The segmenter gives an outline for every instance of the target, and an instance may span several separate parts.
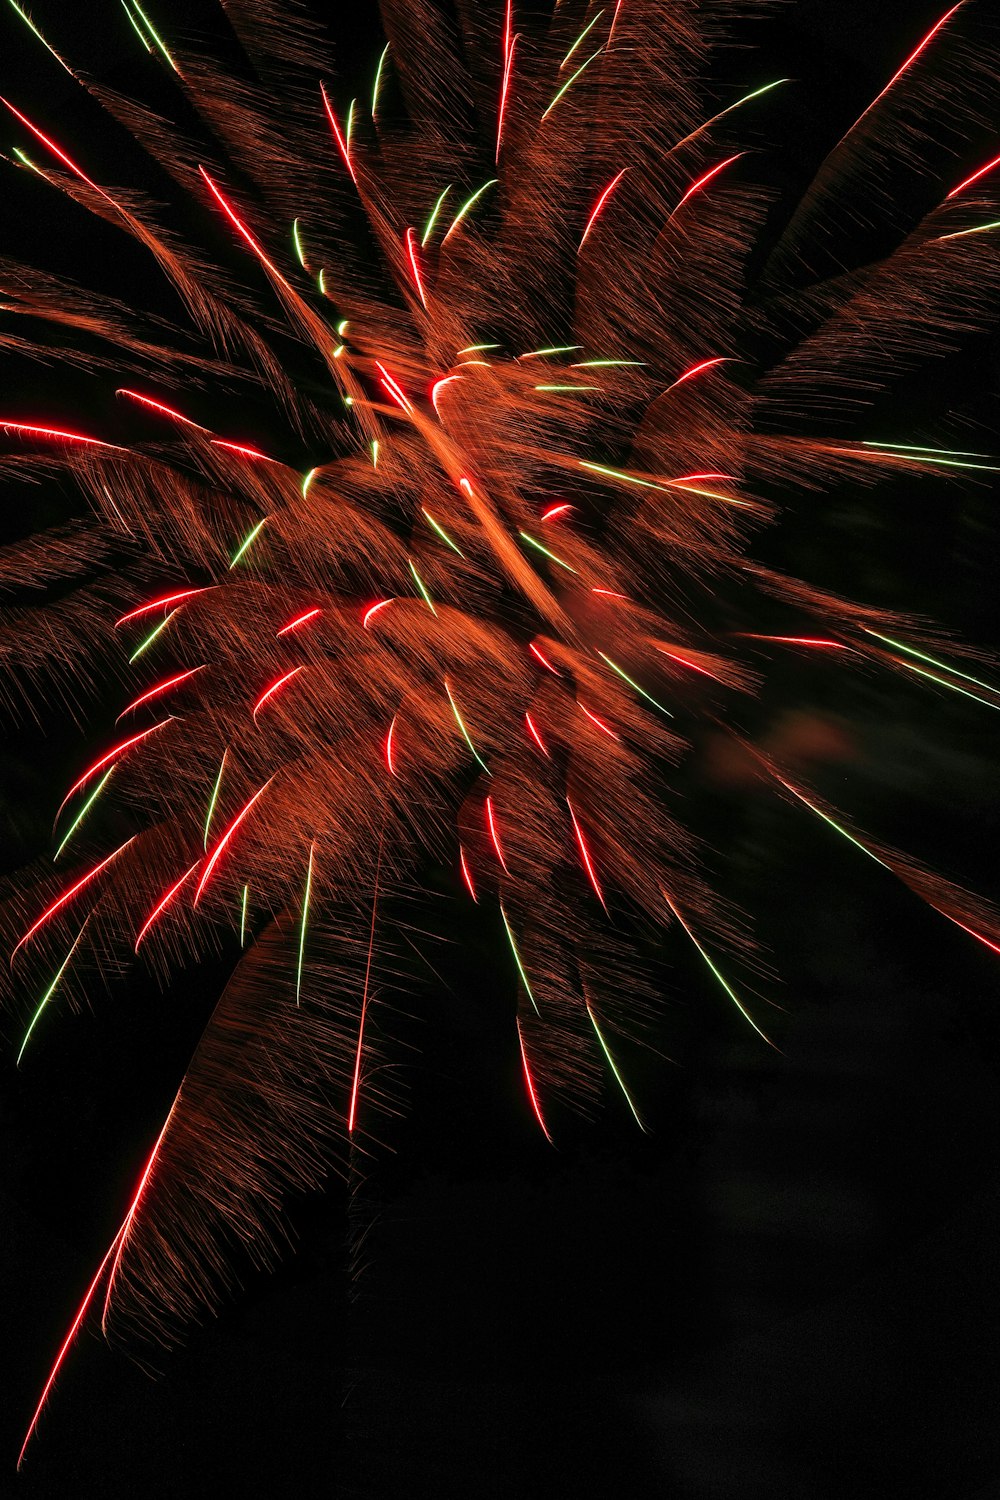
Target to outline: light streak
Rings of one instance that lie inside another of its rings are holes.
[[[12,8],[37,39],[61,66],[75,81],[75,75],[69,66],[45,38],[29,16],[15,0],[8,0]]]
[[[280,638],[288,634],[320,616],[323,612],[322,608],[317,606],[296,617],[276,632],[276,637]]]
[[[348,152],[350,151],[353,129],[355,113],[356,99],[352,99],[348,112],[345,131],[345,141]]]
[[[620,743],[620,736],[613,730],[607,724],[591,711],[581,702],[577,699],[577,705],[586,717],[589,720],[601,731],[607,736]]]
[[[207,852],[210,829],[213,819],[221,786],[228,753],[228,746],[224,751],[210,798],[205,821],[203,837],[203,850]]]
[[[655,699],[608,656],[599,650],[598,654],[614,672],[626,682],[637,692],[667,717],[673,718],[675,716]]]
[[[291,292],[291,285],[267,256],[259,243],[247,227],[235,212],[203,166],[199,166],[198,170],[213,196],[234,227],[263,265],[278,282]]]
[[[68,843],[100,795],[116,768],[113,764],[84,803],[53,855],[53,862],[57,861]]]
[[[142,605],[122,616],[115,623],[114,629],[117,629],[134,619],[138,618],[159,608],[165,608],[172,604],[176,604],[203,592],[209,591],[210,586],[206,588],[198,588],[186,590],[157,599]]]
[[[421,596],[435,618],[438,618],[436,609],[432,599],[428,591],[414,565],[412,560],[408,559],[408,565]]]
[[[435,203],[427,222],[420,242],[421,248],[426,246],[432,234],[442,207],[445,200],[451,191],[453,184],[448,184],[441,193]]]
[[[311,894],[314,866],[315,840],[311,843],[308,863],[306,880],[302,904],[298,956],[296,984],[296,1006],[300,1007],[301,990],[303,974],[308,914]]]
[[[418,261],[415,234],[415,230],[410,226],[406,232],[406,247],[413,281],[423,307],[427,309],[427,301]]]
[[[1000,228],[1000,219],[971,228],[936,237],[938,242],[950,240]]]
[[[458,228],[472,208],[484,193],[491,187],[497,185],[498,179],[494,178],[489,180],[472,195],[460,209],[448,230],[443,238],[442,245],[446,244]]]
[[[115,445],[83,434],[10,420],[0,419],[0,430],[33,436],[40,436],[60,441],[96,447],[118,452],[127,452],[128,450],[120,445]]]
[[[273,463],[277,461],[256,448],[251,446],[217,438],[211,438],[212,446],[220,447],[249,459]]]
[[[503,905],[502,900],[499,905],[508,940],[522,984],[536,1014],[540,1016],[540,1012],[534,997],[527,974],[520,956],[510,923]]]
[[[136,662],[156,640],[167,627],[178,610],[172,610],[166,616],[140,644],[128,659],[130,665]]]
[[[182,672],[162,682],[157,684],[132,702],[116,717],[116,724],[124,716],[183,682],[204,669],[203,665]]]
[[[820,638],[785,636],[770,635],[742,632],[738,634],[740,638],[787,644],[810,648],[820,648],[842,650],[851,650],[852,648],[845,644],[828,638]]]
[[[551,113],[563,97],[575,82],[604,49],[603,45],[585,61],[558,91],[542,115],[540,120],[544,121]]]
[[[254,526],[240,545],[230,561],[229,566],[230,571],[235,567],[253,544],[266,524],[270,517],[265,516]]]
[[[440,411],[438,403],[438,392],[453,382],[462,380],[464,377],[458,374],[452,374],[436,380],[431,387],[431,401],[435,411],[440,421]]]
[[[464,848],[459,844],[460,864],[462,875],[473,901],[478,905],[478,899],[466,859]]]
[[[260,711],[280,690],[285,684],[305,669],[305,664],[298,664],[273,682],[269,686],[258,699],[252,711],[252,716],[255,724]]]
[[[394,602],[394,598],[390,598],[378,602],[367,610],[363,617],[362,625],[366,631],[369,627],[370,621],[382,610]]]
[[[528,1064],[523,1035],[521,1030],[520,1021],[515,1018],[516,1022],[524,1077],[532,1107],[536,1119],[550,1146],[554,1146],[554,1142],[546,1125],[532,1079]]]
[[[130,0],[153,42],[171,68],[178,76],[182,76],[180,69],[164,43],[137,0]]]
[[[358,180],[351,157],[349,147],[341,132],[326,92],[325,86],[321,83],[320,90],[325,111],[343,161],[353,181],[357,185]]]
[[[726,994],[756,1033],[771,1047],[776,1051],[780,1051],[754,1020],[733,989],[694,934],[677,907],[665,891],[660,891],[667,905],[701,957]]]
[[[394,747],[394,734],[398,718],[398,714],[393,717],[385,742],[385,754],[386,764],[389,771],[393,776],[397,775],[395,767],[393,755]]]
[[[885,86],[844,134],[838,144],[842,144],[917,60],[937,34],[957,11],[962,8],[965,0],[959,0],[932,27]]]
[[[53,996],[65,971],[69,964],[83,936],[89,921],[89,916],[85,921],[50,985],[37,1007],[27,1028],[15,1062],[15,1067],[19,1067],[22,1058],[31,1036],[40,1018]]]
[[[579,576],[578,571],[539,541],[523,530],[519,530],[519,534],[522,539],[538,551],[544,554],[547,558],[575,576]]]
[[[464,559],[465,555],[444,529],[431,515],[425,507],[421,507],[421,511],[428,523],[434,531],[447,546],[458,555]]]
[[[608,912],[607,904],[600,884],[598,880],[591,856],[581,827],[569,798],[567,796],[566,801],[579,850],[587,875],[604,911]]]
[[[240,942],[241,950],[245,945],[245,937],[247,921],[248,904],[249,896],[249,884],[245,884],[243,890],[241,906],[240,931]]]
[[[540,750],[547,758],[551,758],[550,753],[532,719],[530,713],[526,712],[525,717],[526,726],[532,738]]]
[[[174,898],[197,868],[200,862],[196,860],[185,872],[168,890],[149,915],[136,937],[134,951],[138,955],[139,948],[145,937],[163,911],[170,905]]]
[[[672,219],[689,200],[699,192],[705,189],[723,170],[746,153],[737,152],[704,173],[692,182],[668,218]]]
[[[371,101],[371,116],[373,123],[376,123],[376,115],[384,66],[390,49],[390,44],[387,42],[380,56],[375,75]]]
[[[106,1267],[116,1250],[124,1230],[124,1224],[107,1250],[86,1292],[57,1355],[27,1430],[18,1458],[16,1468],[20,1470],[27,1448],[36,1430],[40,1417],[66,1357],[100,1284]]]
[[[175,720],[176,716],[172,715],[162,721],[136,734],[121,742],[93,763],[73,785],[60,804],[55,816],[56,822],[71,797],[112,761],[116,761],[134,746],[144,741]]]
[[[515,53],[519,35],[515,35],[511,40],[506,52],[500,101],[499,108],[495,157],[495,161],[499,163],[505,117],[508,100],[510,81],[512,74]]]
[[[296,256],[302,268],[308,272],[309,268],[305,256],[304,249],[299,230],[299,218],[293,219],[292,232],[293,243]]]
[[[536,644],[533,642],[529,644],[528,649],[535,657],[544,668],[554,675],[559,676],[563,675],[548,660]]]
[[[500,841],[497,823],[495,816],[491,797],[487,796],[485,800],[485,808],[490,836],[500,863],[505,873],[509,875],[510,872],[506,862]]]
[[[452,711],[453,715],[467,745],[474,758],[487,775],[491,775],[489,768],[476,749],[454,697],[447,677],[444,677],[444,686]]]
[[[606,1059],[615,1079],[618,1084],[636,1122],[643,1133],[648,1133],[647,1128],[643,1122],[633,1101],[620,1071],[617,1066],[606,1041],[598,1025],[595,1014],[588,1001],[585,1000],[586,1009],[596,1036]]]
[[[577,255],[581,252],[593,228],[607,201],[629,168],[625,167],[613,178],[603,190],[597,200],[592,210],[577,248]]]
[[[666,388],[664,395],[675,389],[701,373],[729,361],[729,357],[715,357],[701,361],[688,369],[670,385]]]
[[[397,382],[386,369],[382,363],[376,360],[375,364],[380,373],[380,382],[391,397],[405,412],[412,413],[413,408],[411,403]]]
[[[235,834],[258,800],[267,789],[275,778],[273,774],[256,792],[233,821],[220,840],[208,861],[196,890],[193,905],[198,906],[204,890],[216,866]]]
[[[977,678],[912,647],[906,645],[866,627],[865,633],[894,648],[960,678],[986,690],[992,692],[999,691]]]
[[[947,194],[945,201],[952,199],[1000,164],[1000,155],[998,155],[961,182]]]
[[[547,522],[576,509],[571,503],[564,502],[553,505],[542,512],[540,518],[542,522]]]
[[[195,422],[177,410],[159,401],[141,394],[129,388],[120,388],[115,392],[115,396],[124,396],[162,415],[207,434],[211,430]]]
[[[138,834],[132,836],[80,879],[48,906],[18,942],[12,951],[10,960],[11,966],[17,953],[38,931],[42,926],[94,880],[138,838]]]
[[[604,13],[603,7],[593,18],[579,35],[559,65],[558,71],[562,71],[569,62],[583,41]]]

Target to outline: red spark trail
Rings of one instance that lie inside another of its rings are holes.
[[[57,810],[53,824],[58,822],[59,816],[72,796],[106,765],[119,755],[124,753],[133,746],[147,739],[170,723],[175,721],[177,715],[172,715],[164,720],[138,733],[116,746],[88,768],[69,790]]]
[[[607,913],[608,908],[599,882],[596,875],[592,860],[584,835],[569,798],[567,796],[566,801],[582,860],[591,884],[603,908]]]
[[[115,630],[131,621],[157,609],[195,596],[208,591],[212,586],[201,588],[190,589],[160,598],[140,606],[119,618],[115,623]]]
[[[292,291],[291,285],[267,256],[254,236],[235,212],[203,166],[199,166],[198,171],[218,204],[237,231],[265,267],[283,286]]]
[[[210,433],[211,430],[199,424],[175,409],[159,401],[141,394],[128,388],[120,388],[115,392],[116,396],[125,396],[144,406],[181,423],[204,433]]]
[[[515,1018],[516,1022],[524,1078],[534,1114],[539,1125],[542,1130],[549,1145],[554,1147],[554,1143],[544,1120],[528,1064],[524,1040],[519,1019]]]
[[[277,637],[281,637],[299,628],[323,613],[321,607],[315,607],[295,618],[276,632]]]
[[[17,953],[47,921],[72,900],[76,894],[87,886],[98,876],[127,848],[134,842],[138,835],[132,836],[54,901],[40,916],[22,937],[12,951],[10,960],[11,966]]]
[[[255,723],[259,712],[270,699],[290,680],[306,668],[303,664],[299,664],[272,682],[259,698],[251,712]]]
[[[605,187],[597,200],[588,220],[577,248],[577,255],[581,252],[593,228],[607,201],[629,168],[625,166]]]
[[[478,899],[466,859],[464,848],[459,844],[460,865],[464,881],[474,902],[478,903]]]
[[[671,220],[687,202],[695,195],[702,190],[726,168],[746,153],[739,152],[732,155],[703,174],[690,185],[670,215]]]
[[[325,86],[321,83],[320,90],[326,114],[335,138],[339,151],[353,182],[357,185],[358,180],[348,147],[339,126],[326,92]]]
[[[196,860],[180,878],[169,889],[150,914],[137,935],[133,951],[138,954],[139,947],[147,933],[160,915],[167,907],[178,892],[198,867],[200,860]]]
[[[485,807],[490,835],[499,861],[504,871],[509,875],[509,870],[505,860],[499,838],[491,797],[487,796],[485,800]]]
[[[427,309],[427,301],[421,274],[417,252],[415,229],[411,227],[406,230],[406,248],[413,281],[423,307]]]
[[[276,776],[272,775],[258,790],[240,812],[222,837],[208,861],[194,896],[194,906],[198,905],[205,887],[214,869],[226,848],[244,820]]]
[[[204,664],[180,673],[162,682],[157,684],[132,702],[117,716],[116,722],[129,713],[134,711],[147,702],[160,696],[204,669]]]

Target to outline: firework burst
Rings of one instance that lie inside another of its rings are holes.
[[[18,4],[15,17],[150,156],[212,249],[198,252],[142,191],[116,187],[95,137],[67,143],[42,103],[5,91],[16,168],[127,236],[151,257],[185,311],[181,327],[25,266],[2,265],[10,347],[84,372],[91,422],[47,421],[8,394],[1,416],[9,472],[69,475],[91,505],[89,521],[35,536],[0,553],[4,585],[56,588],[40,608],[14,607],[2,633],[11,694],[55,683],[76,708],[92,675],[120,687],[118,726],[53,803],[55,871],[40,863],[7,885],[4,911],[23,1028],[19,1062],[68,977],[137,960],[161,979],[237,934],[242,955],[212,1014],[42,1396],[86,1315],[159,1339],[173,1337],[224,1293],[233,1244],[266,1261],[280,1237],[282,1195],[321,1183],[341,1142],[371,1135],[391,1101],[379,1063],[390,1027],[370,1017],[394,950],[381,916],[433,866],[450,869],[455,898],[493,908],[526,1099],[546,1140],[557,1141],[560,1116],[610,1087],[646,1128],[618,1043],[641,1028],[654,1000],[636,937],[674,926],[737,1021],[770,1041],[748,922],[715,895],[669,787],[699,733],[728,738],[740,767],[902,881],[974,940],[997,950],[1000,926],[988,906],[867,835],[741,727],[741,707],[783,652],[815,657],[818,669],[895,673],[1000,709],[988,672],[917,620],[839,598],[755,561],[752,544],[787,496],[946,472],[972,481],[995,471],[989,455],[878,439],[869,422],[876,393],[995,316],[1000,159],[964,163],[887,255],[850,271],[806,272],[844,217],[845,185],[885,212],[893,172],[913,170],[943,99],[957,140],[991,93],[992,66],[957,5],[920,39],[826,159],[763,261],[753,259],[766,208],[745,143],[782,80],[756,79],[708,102],[698,79],[729,7],[711,0],[620,0],[602,10],[563,0],[545,22],[511,5],[381,0],[386,42],[373,59],[374,81],[351,100],[324,55],[320,30],[276,3],[221,4],[245,65],[236,79],[207,55],[188,55],[144,9],[122,0],[136,34],[170,79],[176,124],[76,73]],[[272,441],[247,426],[264,409]]]

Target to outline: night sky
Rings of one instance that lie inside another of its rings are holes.
[[[654,955],[664,1003],[651,1048],[630,1057],[630,1079],[653,1128],[645,1138],[610,1092],[589,1125],[560,1119],[556,1152],[540,1137],[519,1081],[507,974],[497,972],[495,934],[443,887],[417,915],[426,934],[400,1072],[408,1110],[345,1185],[289,1206],[294,1247],[274,1275],[244,1274],[245,1289],[220,1316],[148,1370],[86,1332],[69,1360],[20,1477],[13,1462],[53,1355],[120,1217],[232,955],[160,993],[140,978],[95,995],[93,1014],[55,1009],[21,1069],[13,1069],[21,1015],[6,1022],[0,1090],[0,1494],[85,1500],[199,1496],[654,1496],[674,1500],[1000,1497],[1000,1182],[1000,969],[995,959],[801,812],[729,776],[708,739],[689,787],[725,893],[752,914],[780,976],[770,1052],[725,1004],[680,942]],[[761,704],[759,727],[790,742],[828,737],[823,789],[881,837],[985,895],[997,898],[997,716],[951,695],[862,675],[845,684],[790,661]],[[995,497],[984,484],[926,481],[794,508],[762,545],[769,559],[879,605],[916,608],[985,647],[999,639]],[[760,178],[786,203],[943,7],[938,0],[794,0],[771,17],[739,28],[724,80],[801,79],[776,97],[756,146]],[[45,845],[52,813],[87,741],[56,706],[12,726],[0,754],[0,826],[7,869]],[[101,233],[92,242],[1,163],[0,250],[130,294],[153,278],[131,252],[109,270]],[[896,393],[899,423],[966,412],[972,448],[996,445],[1000,339],[977,339]],[[36,1],[35,17],[61,47],[126,93],[162,86],[115,7]],[[71,83],[0,13],[0,91],[25,106],[35,101],[75,144],[94,128]],[[77,399],[58,369],[4,360],[3,406],[67,416]],[[356,0],[350,21],[328,6],[343,75],[366,87],[381,46],[373,4]],[[16,537],[71,511],[73,500],[17,493],[0,519]],[[174,35],[198,35],[209,4],[188,0],[161,9]],[[1000,148],[985,132],[977,162]],[[111,18],[95,37],[91,9]]]

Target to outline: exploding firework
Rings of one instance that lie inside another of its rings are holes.
[[[143,190],[115,187],[94,139],[67,141],[38,100],[3,98],[18,143],[10,165],[132,239],[166,278],[185,314],[175,325],[37,270],[4,264],[5,305],[30,331],[8,344],[85,374],[87,422],[3,409],[9,473],[66,475],[90,503],[89,520],[33,536],[0,554],[4,584],[48,590],[43,606],[13,609],[3,635],[11,688],[58,690],[76,713],[93,678],[120,689],[116,725],[54,803],[53,853],[10,882],[4,898],[15,995],[25,1015],[17,1061],[38,1045],[40,1021],[76,977],[138,963],[159,979],[234,942],[241,950],[58,1356],[27,1438],[84,1318],[158,1340],[173,1338],[224,1294],[234,1247],[266,1262],[280,1237],[283,1196],[321,1183],[342,1146],[371,1136],[393,1102],[384,1065],[392,1024],[371,1014],[396,961],[391,913],[435,871],[449,871],[452,898],[491,910],[524,1092],[543,1137],[554,1143],[564,1114],[613,1088],[641,1130],[645,1116],[622,1054],[656,1002],[642,956],[651,934],[674,928],[735,1020],[772,1044],[749,921],[716,896],[672,792],[697,743],[726,747],[733,777],[768,787],[903,883],[972,939],[1000,952],[1000,923],[985,904],[864,832],[812,787],[799,757],[744,730],[744,706],[783,653],[815,660],[816,670],[894,674],[1000,709],[985,667],[919,620],[844,599],[767,565],[753,549],[786,497],[948,473],[972,483],[995,471],[990,455],[877,433],[872,403],[893,380],[991,322],[997,293],[1000,159],[967,163],[868,265],[835,265],[847,183],[890,226],[892,174],[914,171],[943,98],[956,142],[991,94],[991,64],[957,5],[914,42],[883,89],[838,141],[763,256],[755,255],[768,207],[744,143],[784,80],[757,79],[709,103],[699,79],[728,6],[681,0],[618,0],[602,9],[563,0],[546,20],[512,6],[382,0],[385,41],[366,92],[351,100],[324,57],[321,31],[277,4],[223,0],[236,74],[176,43],[135,0],[122,0],[136,35],[170,80],[175,124],[81,75],[15,3],[40,45],[144,150],[211,251],[199,251]],[[266,443],[245,415],[268,410]]]

